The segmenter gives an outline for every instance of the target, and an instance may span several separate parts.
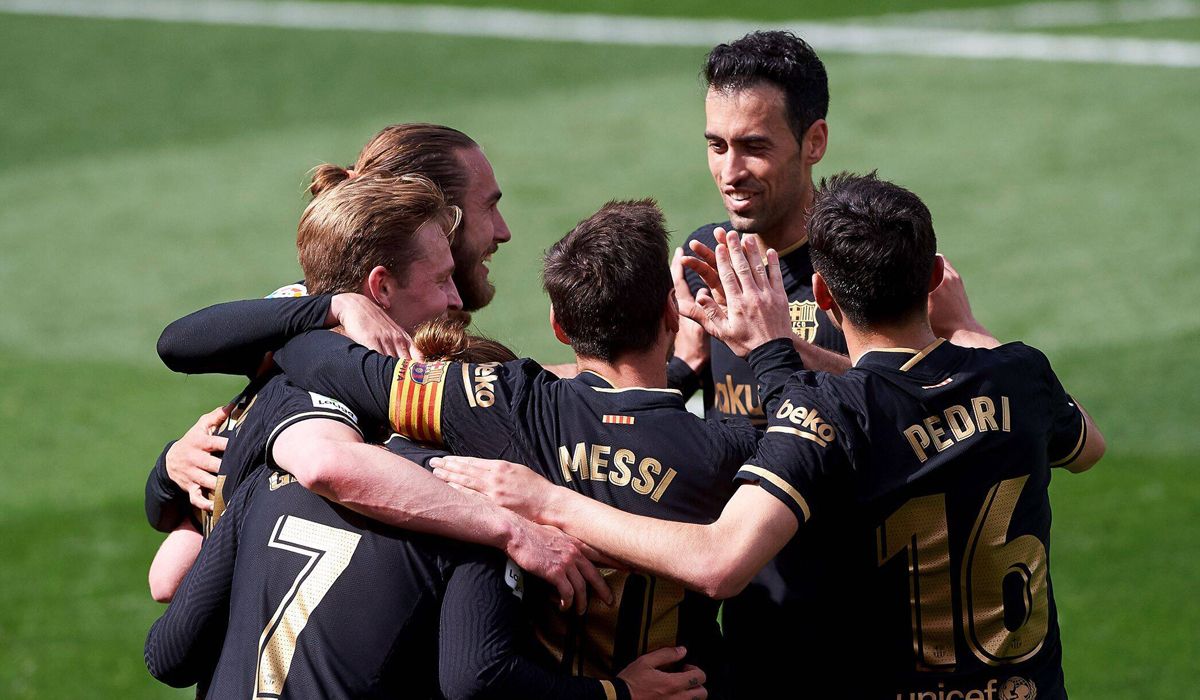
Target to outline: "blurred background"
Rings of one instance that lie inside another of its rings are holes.
[[[1196,480],[1200,325],[1200,4],[1191,0],[1014,4],[998,0],[823,0],[800,3],[583,0],[564,8],[551,0],[499,0],[523,13],[492,13],[489,0],[460,1],[458,14],[386,4],[0,0],[0,452],[8,459],[0,483],[0,697],[169,697],[177,694],[151,680],[142,663],[143,635],[163,608],[150,599],[144,576],[159,540],[141,513],[143,481],[162,445],[241,388],[237,378],[176,376],[161,366],[153,349],[158,333],[172,319],[217,301],[256,297],[300,277],[293,244],[309,169],[325,161],[349,165],[368,138],[389,122],[430,121],[456,126],[483,144],[506,194],[501,206],[514,235],[492,264],[498,299],[475,319],[478,329],[546,362],[568,360],[545,324],[548,305],[537,281],[541,251],[608,199],[653,196],[662,204],[678,244],[693,228],[725,217],[706,167],[700,65],[707,48],[757,27],[792,25],[823,55],[831,81],[830,147],[816,174],[872,170],[915,191],[931,206],[941,247],[964,275],[978,317],[1003,340],[1020,339],[1045,350],[1065,383],[1107,432],[1110,456],[1090,474],[1055,476],[1052,564],[1069,692],[1079,698],[1191,697],[1199,685],[1200,480]],[[611,17],[649,14],[686,21],[612,23]],[[597,14],[588,25],[556,12]]]

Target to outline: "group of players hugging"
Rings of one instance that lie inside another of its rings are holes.
[[[466,329],[470,313],[492,302],[487,261],[510,234],[497,206],[501,191],[480,146],[458,130],[427,124],[390,125],[366,145],[353,166],[317,168],[296,238],[304,280],[269,297],[208,307],[168,326],[158,352],[176,372],[244,374],[251,382],[230,405],[208,414],[164,450],[146,485],[147,516],[167,536],[150,570],[151,593],[170,605],[149,632],[144,655],[151,675],[173,686],[197,685],[203,697],[860,698],[951,700],[1065,699],[1059,630],[1049,571],[1050,469],[1086,470],[1102,456],[1105,443],[1090,418],[1064,390],[1043,353],[1018,342],[1000,344],[974,319],[960,277],[938,252],[929,210],[915,194],[873,175],[840,174],[814,184],[811,170],[826,152],[828,89],[824,66],[806,43],[786,32],[757,32],[711,50],[705,66],[708,161],[730,220],[698,229],[672,257],[663,216],[652,200],[609,202],[547,250],[541,272],[554,334],[574,351],[576,364],[546,368]],[[693,415],[684,402],[702,391],[708,416]]]

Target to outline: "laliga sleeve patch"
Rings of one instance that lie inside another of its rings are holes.
[[[338,400],[313,392],[309,392],[314,407],[338,412],[350,420],[354,425],[358,423],[356,414],[347,406]]]
[[[265,297],[269,299],[276,298],[295,298],[307,296],[308,292],[306,285],[299,283],[282,286]]]

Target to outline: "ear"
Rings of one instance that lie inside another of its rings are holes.
[[[835,302],[827,284],[820,273],[814,272],[812,280],[814,299],[819,308],[828,312],[836,306]]]
[[[825,153],[828,140],[828,131],[826,119],[818,119],[806,131],[801,147],[803,160],[807,165],[814,165],[820,162]]]
[[[678,307],[678,303],[672,290],[668,295],[666,304],[664,310],[664,319],[667,331],[673,334],[679,332],[680,324],[680,313]]]
[[[943,280],[945,271],[945,258],[940,254],[936,255],[928,289],[930,294],[939,287]]]
[[[375,267],[369,272],[364,285],[364,294],[371,299],[384,310],[390,309],[390,296],[396,285],[396,281],[386,267],[381,265]]]
[[[566,334],[558,323],[553,306],[551,304],[549,315],[549,320],[556,338],[558,339],[560,343],[570,346],[571,344]]]

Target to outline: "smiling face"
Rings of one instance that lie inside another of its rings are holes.
[[[388,292],[389,299],[388,314],[403,328],[411,334],[422,323],[445,315],[448,310],[462,308],[462,303],[453,280],[454,263],[441,222],[431,220],[419,228],[415,235],[414,256],[407,268],[403,285],[393,285]]]
[[[495,290],[488,277],[489,270],[486,264],[501,244],[511,239],[511,234],[498,208],[498,203],[502,195],[490,163],[479,148],[458,150],[457,156],[467,175],[467,183],[460,202],[463,213],[463,220],[453,247],[456,268],[454,278],[462,297],[464,310],[476,310],[486,305],[494,297]]]
[[[806,158],[805,149],[815,128],[825,129],[823,120],[811,126],[803,144],[798,142],[788,123],[784,93],[778,88],[765,82],[733,90],[709,89],[705,101],[709,167],[733,226],[737,231],[761,234],[768,244],[781,249],[803,239],[807,209],[812,197],[811,167],[823,153],[824,143],[820,143],[820,154]]]

